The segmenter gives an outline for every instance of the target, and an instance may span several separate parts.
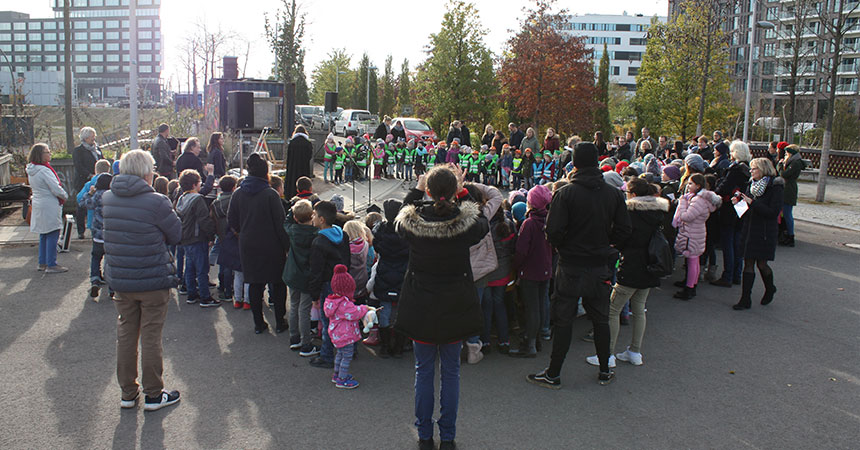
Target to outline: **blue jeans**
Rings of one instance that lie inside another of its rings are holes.
[[[394,321],[396,320],[396,307],[392,302],[383,300],[379,302],[382,309],[377,311],[377,315],[379,322],[378,326],[381,328],[392,326]]]
[[[51,232],[40,234],[39,247],[39,264],[51,267],[57,265],[57,254],[58,250],[57,246],[60,233],[60,229]]]
[[[782,209],[783,215],[783,219],[785,223],[787,232],[789,236],[794,236],[795,232],[794,228],[793,205],[784,204]]]
[[[411,164],[406,164],[404,167],[404,176],[407,180],[411,180],[413,173],[413,168]]]
[[[97,242],[93,241],[92,245],[91,258],[91,264],[90,279],[92,283],[98,282],[102,279],[101,264],[104,254],[104,242]]]
[[[322,327],[321,331],[322,339],[322,343],[319,358],[325,361],[334,361],[335,354],[332,342],[328,332],[329,320],[322,309],[325,301],[326,297],[332,293],[330,282],[325,282],[322,287],[319,300],[321,309],[320,314],[320,322]]]
[[[334,363],[334,372],[340,380],[345,380],[348,376],[351,362],[354,356],[355,349],[354,345],[350,344],[338,349]]]
[[[435,408],[435,394],[434,390],[435,364],[438,354],[441,360],[440,416],[438,421],[441,441],[452,441],[455,437],[459,396],[460,354],[462,347],[462,342],[458,342],[440,345],[426,344],[414,342],[414,353],[416,362],[415,395],[415,413],[419,439],[426,440],[431,439],[434,433],[432,416]]]
[[[482,300],[482,308],[484,315],[484,330],[481,338],[484,343],[490,343],[490,332],[494,316],[497,330],[499,343],[509,343],[508,321],[504,298],[506,286],[489,286],[484,289]]]
[[[352,164],[348,162],[345,166],[345,180],[348,181],[353,181],[353,166]]]
[[[208,254],[208,246],[207,242],[198,242],[188,245],[182,246],[185,254],[185,282],[189,298],[198,298],[205,299],[210,298],[209,287],[209,279],[208,275],[209,269],[207,258]]]
[[[332,160],[325,160],[324,163],[324,181],[328,181],[329,177],[330,173],[333,180],[334,176],[334,161]]]
[[[724,268],[721,278],[727,282],[732,282],[736,280],[740,281],[743,268],[743,254],[741,248],[741,230],[732,225],[722,227],[720,234]]]
[[[234,275],[233,270],[222,265],[219,265],[218,275],[219,281],[219,288],[223,291],[228,295],[232,295],[234,287],[233,283],[234,281]]]

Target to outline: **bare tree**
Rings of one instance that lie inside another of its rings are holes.
[[[198,51],[200,44],[196,37],[190,36],[180,45],[180,62],[185,69],[187,82],[186,87],[190,89],[193,95],[192,102],[193,107],[196,108],[196,102],[198,87],[198,70],[197,65]]]

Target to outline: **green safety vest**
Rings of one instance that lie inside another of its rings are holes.
[[[482,159],[480,156],[476,157],[472,156],[468,158],[469,168],[469,172],[473,174],[476,174],[480,172],[481,160]]]
[[[412,164],[413,160],[414,157],[417,151],[416,149],[412,149],[406,148],[404,151],[404,156],[403,160],[405,164]]]
[[[324,151],[324,158],[326,161],[330,161],[335,157],[335,153],[329,153],[329,151],[334,152],[336,146],[328,146],[328,151]]]
[[[482,165],[483,163],[485,169],[488,173],[493,172],[495,171],[498,160],[498,155],[494,156],[493,155],[489,161],[487,161],[485,155],[482,159]]]
[[[396,162],[397,155],[398,151],[396,148],[392,147],[388,150],[386,150],[388,164],[395,164]]]
[[[431,169],[435,166],[436,154],[432,155],[428,153],[425,157],[426,157],[425,166],[428,171]]]
[[[334,170],[339,170],[343,168],[344,163],[346,159],[346,155],[344,152],[343,154],[337,155],[335,157]]]
[[[459,154],[459,159],[460,165],[463,170],[468,170],[469,166],[469,163],[470,155]]]
[[[514,158],[513,161],[513,168],[512,173],[517,174],[521,174],[522,172],[522,163],[523,159],[521,158]]]
[[[356,163],[357,166],[362,167],[366,167],[367,165],[367,153],[364,152],[366,151],[361,150],[357,150],[355,154],[354,155],[354,159]]]

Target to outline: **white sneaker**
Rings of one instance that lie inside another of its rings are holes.
[[[639,366],[643,364],[642,354],[637,352],[632,352],[629,348],[624,352],[616,354],[616,359],[627,362],[636,366]]]
[[[594,366],[600,366],[598,356],[594,355],[586,358],[587,363]],[[616,357],[612,355],[610,355],[608,364],[609,368],[615,368],[616,366]]]
[[[121,399],[121,403],[120,404],[121,408],[126,409],[134,408],[137,404],[137,401],[139,397],[139,392],[138,395],[134,398],[130,400],[125,400]]]

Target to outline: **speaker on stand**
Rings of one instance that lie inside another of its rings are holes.
[[[239,132],[239,155],[240,173],[244,172],[243,130],[248,130],[253,128],[254,119],[253,96],[253,92],[249,91],[228,91],[227,103],[228,117],[227,124],[229,129]]]

